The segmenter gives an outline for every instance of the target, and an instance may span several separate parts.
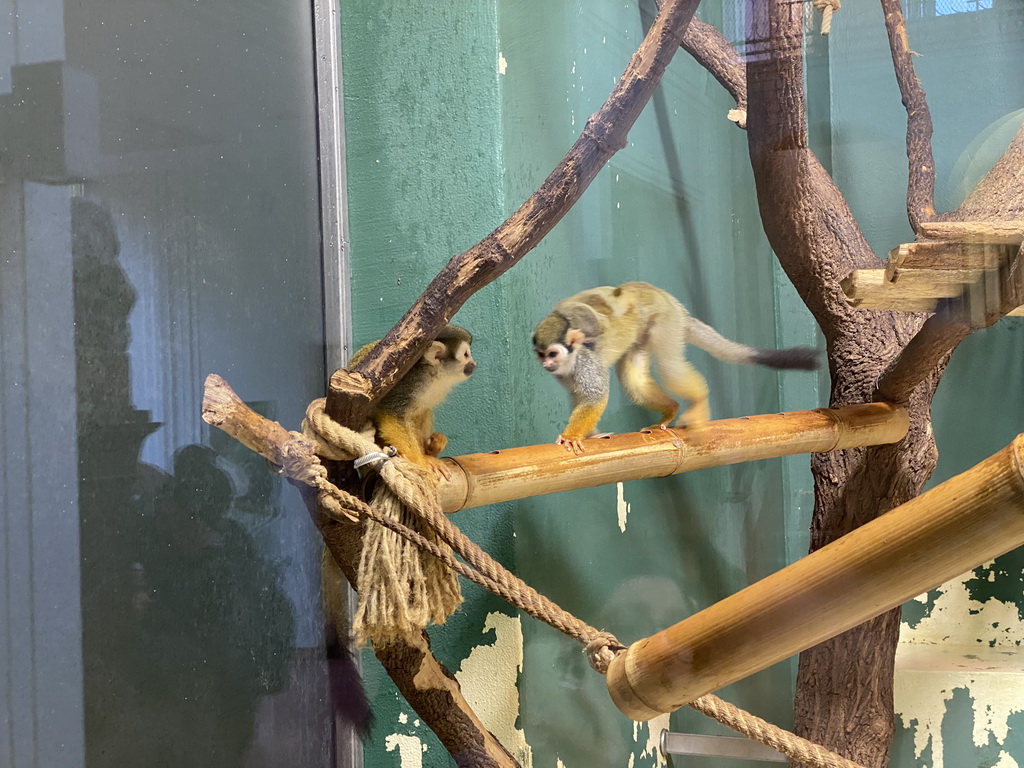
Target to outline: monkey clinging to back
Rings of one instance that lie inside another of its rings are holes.
[[[584,449],[580,440],[594,433],[608,400],[610,367],[616,366],[617,375],[628,396],[638,404],[660,413],[659,421],[651,427],[665,428],[675,419],[675,426],[698,426],[710,419],[707,384],[702,376],[685,361],[683,350],[688,341],[726,362],[764,365],[773,368],[810,370],[817,367],[817,351],[807,348],[776,350],[757,349],[725,339],[711,327],[691,317],[683,306],[668,293],[645,282],[629,282],[617,287],[607,286],[586,290],[559,302],[551,314],[539,323],[533,335],[533,345],[541,364],[569,391],[573,408],[569,423],[556,442],[579,455]],[[679,404],[654,381],[649,371],[652,355],[657,361],[659,373],[666,390],[691,404],[677,420]]]
[[[394,446],[402,456],[417,464],[433,470],[435,474],[447,478],[449,473],[443,462],[436,459],[447,443],[446,435],[433,431],[433,411],[446,397],[453,387],[469,378],[477,366],[471,353],[472,335],[460,326],[448,325],[443,328],[418,361],[373,408],[371,419],[376,429],[378,444]],[[361,361],[378,342],[373,342],[359,349],[350,362],[354,365]]]

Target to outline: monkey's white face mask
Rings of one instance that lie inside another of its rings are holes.
[[[545,348],[536,350],[538,358],[545,370],[556,376],[567,376],[573,372],[576,360],[576,350],[561,344],[552,344]]]

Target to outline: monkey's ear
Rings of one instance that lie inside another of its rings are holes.
[[[437,341],[433,341],[428,348],[422,357],[422,361],[427,364],[434,366],[439,365],[445,359],[447,352],[446,346],[441,342]]]
[[[584,344],[587,339],[586,335],[581,329],[571,328],[566,332],[565,339],[565,345],[573,350],[576,346]]]

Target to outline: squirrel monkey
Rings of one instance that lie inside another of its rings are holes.
[[[450,474],[445,464],[436,458],[446,446],[448,440],[444,434],[433,431],[433,411],[445,398],[454,386],[466,380],[477,367],[471,353],[472,336],[466,329],[453,325],[447,325],[440,332],[421,358],[375,406],[370,417],[376,429],[378,444],[394,446],[403,457],[432,470],[436,474],[448,479]],[[379,341],[363,346],[352,358],[351,365],[359,363]]]
[[[568,425],[555,442],[578,455],[584,450],[581,440],[593,434],[608,401],[610,367],[615,366],[620,383],[634,402],[659,413],[659,421],[650,428],[667,428],[668,424],[698,426],[709,420],[708,387],[703,377],[685,361],[683,350],[688,341],[726,362],[756,364],[777,368],[810,370],[817,367],[817,351],[807,348],[776,350],[757,349],[724,339],[711,327],[691,317],[679,301],[665,291],[645,282],[629,282],[617,287],[607,286],[586,290],[559,302],[552,313],[538,324],[532,342],[540,363],[569,391],[573,408]],[[654,381],[649,370],[652,356],[657,359],[659,374],[668,392],[691,403],[678,419],[679,404]]]

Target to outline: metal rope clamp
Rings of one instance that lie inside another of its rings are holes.
[[[379,472],[383,465],[392,458],[397,455],[397,450],[392,446],[386,446],[384,451],[375,451],[364,455],[354,460],[353,467],[359,472],[360,477],[364,477],[371,472]]]

